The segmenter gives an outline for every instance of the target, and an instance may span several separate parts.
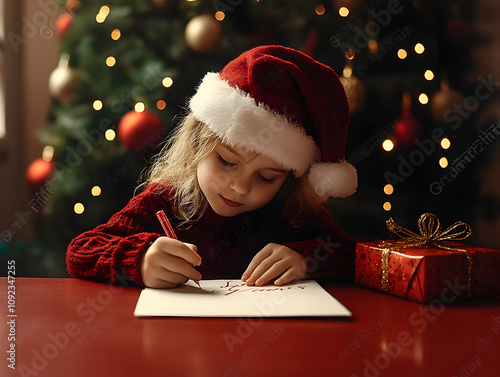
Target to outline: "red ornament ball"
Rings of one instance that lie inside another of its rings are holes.
[[[151,111],[146,110],[141,112],[133,110],[123,116],[118,125],[118,136],[123,145],[129,150],[137,152],[141,150],[154,150],[163,139],[164,135],[162,122],[158,115]]]
[[[25,179],[26,177],[26,181],[31,188],[36,189],[43,185],[52,174],[53,170],[53,164],[51,161],[47,161],[41,158],[38,158],[30,163],[27,169]]]
[[[397,143],[403,147],[409,147],[413,145],[415,140],[420,137],[422,132],[420,124],[417,119],[413,118],[410,111],[407,109],[403,109],[402,117],[397,120],[395,124],[395,134],[397,139]]]
[[[73,19],[73,14],[69,12],[65,12],[57,19],[55,28],[56,32],[59,37],[62,37],[67,33],[71,26]]]

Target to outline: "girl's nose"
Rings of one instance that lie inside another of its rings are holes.
[[[230,186],[231,189],[239,193],[240,194],[248,194],[250,190],[251,185],[251,181],[250,177],[246,177],[244,174],[240,173],[231,177]]]

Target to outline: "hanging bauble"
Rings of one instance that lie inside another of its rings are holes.
[[[355,12],[361,9],[365,2],[365,0],[333,0],[333,5],[336,11],[338,12],[340,8],[346,8],[351,12]]]
[[[195,51],[202,53],[208,52],[214,49],[220,41],[222,34],[222,24],[212,16],[207,14],[205,15],[200,15],[195,17],[189,21],[185,29],[185,39],[188,46]]]
[[[359,108],[363,106],[366,98],[366,92],[365,87],[362,81],[355,75],[352,74],[348,77],[341,76],[340,79],[344,87],[348,101],[350,114],[354,114]]]
[[[30,188],[35,190],[39,188],[51,177],[53,170],[53,161],[47,161],[41,158],[38,158],[30,163],[27,169],[25,178]]]
[[[118,136],[121,142],[128,150],[137,152],[142,151],[150,151],[154,150],[164,137],[162,120],[154,112],[147,110],[140,112],[132,110],[122,117],[118,125]]]
[[[448,85],[442,82],[440,90],[435,93],[431,98],[430,106],[432,115],[436,121],[440,122],[444,122],[446,117],[447,112],[451,112],[454,104],[461,104],[464,100],[464,96],[459,92],[455,90],[450,89]]]
[[[55,27],[57,35],[61,38],[67,33],[70,28],[73,21],[73,13],[71,12],[63,12],[59,17],[56,22],[56,26]]]
[[[405,93],[403,96],[401,117],[396,121],[394,127],[396,139],[397,144],[402,147],[410,147],[414,145],[415,139],[421,137],[422,131],[421,125],[418,120],[413,117],[411,110],[411,96],[409,93]]]
[[[49,78],[49,91],[52,97],[61,101],[66,102],[72,99],[74,94],[76,83],[76,76],[75,72],[69,65],[69,59],[67,55],[62,55],[59,62],[58,66],[54,69]]]

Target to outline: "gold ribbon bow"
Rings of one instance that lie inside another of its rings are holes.
[[[389,286],[388,271],[388,266],[389,256],[392,251],[412,247],[432,247],[455,251],[460,251],[465,253],[468,261],[467,273],[468,287],[468,295],[471,296],[471,282],[472,256],[467,250],[456,247],[452,241],[457,241],[462,240],[468,237],[472,234],[472,229],[467,223],[460,221],[456,222],[444,231],[436,215],[429,213],[423,213],[418,220],[419,235],[399,225],[391,218],[387,222],[388,229],[395,234],[401,237],[401,239],[388,241],[384,241],[379,245],[384,248],[381,255],[382,273],[381,282],[383,291],[387,291]],[[451,232],[460,227],[464,228],[454,233]]]

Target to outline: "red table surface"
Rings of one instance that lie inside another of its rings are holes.
[[[3,323],[0,338],[2,361],[0,367],[2,376],[175,376],[349,376],[407,376],[441,377],[446,376],[499,376],[500,369],[500,298],[494,298],[455,303],[446,306],[437,301],[426,305],[391,296],[351,284],[330,285],[325,288],[353,312],[353,319],[328,319],[168,318],[135,318],[133,313],[140,291],[135,288],[114,286],[76,279],[16,278],[15,317],[9,317],[6,278],[1,278]],[[15,334],[15,370],[9,368],[9,334]],[[8,323],[14,318],[15,326]]]

